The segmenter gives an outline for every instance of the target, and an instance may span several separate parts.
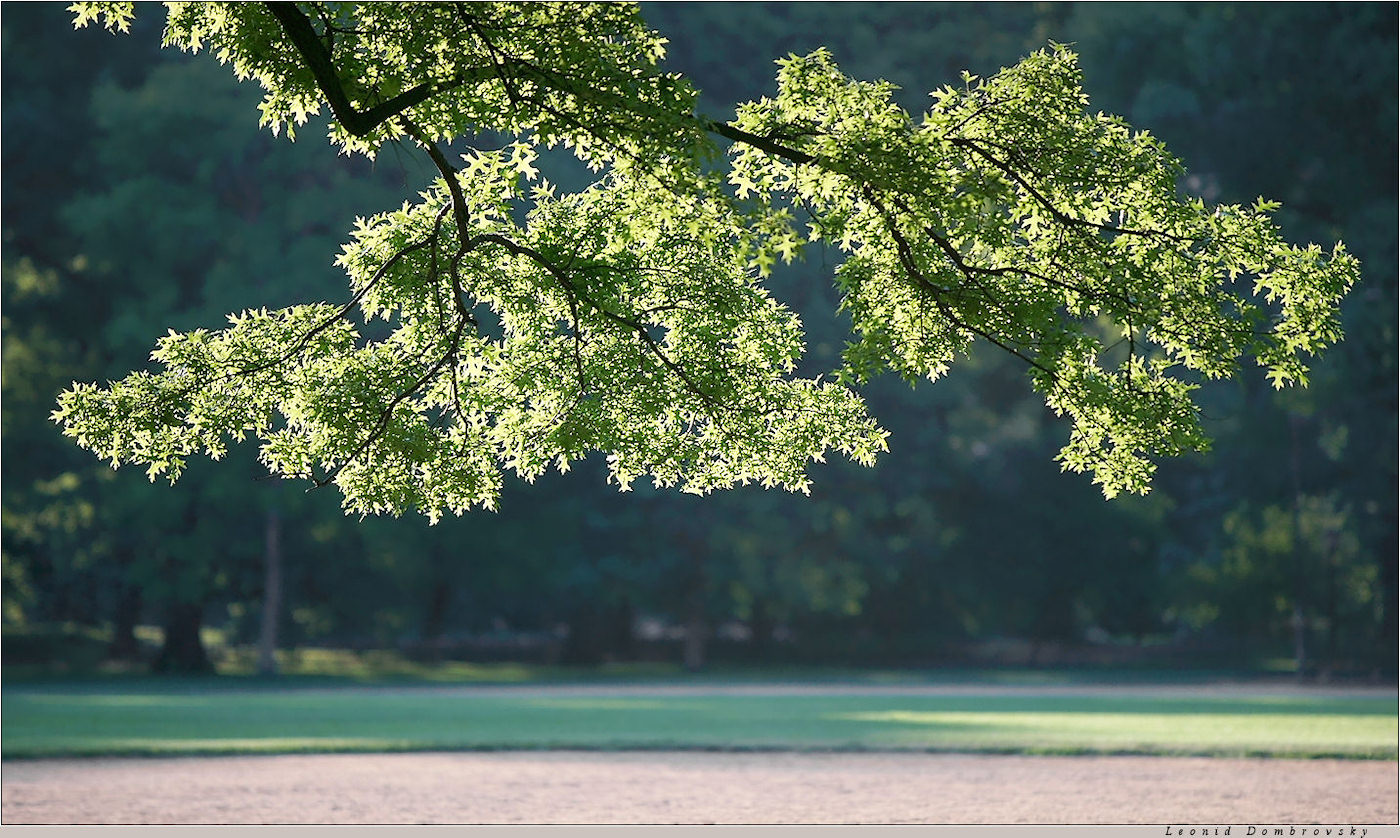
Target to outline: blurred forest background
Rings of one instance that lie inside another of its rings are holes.
[[[698,498],[640,489],[624,496],[605,486],[601,464],[526,486],[508,481],[500,513],[474,513],[430,527],[422,517],[361,521],[342,515],[336,493],[268,480],[247,446],[222,463],[195,462],[176,487],[108,467],[63,439],[47,414],[72,380],[106,380],[138,367],[167,328],[218,327],[232,310],[347,297],[344,276],[331,264],[355,217],[392,208],[429,180],[430,166],[410,152],[347,161],[309,131],[294,145],[256,127],[258,92],[211,59],[158,50],[162,12],[146,8],[129,37],[73,28],[62,4],[5,4],[3,18],[3,657],[5,664],[81,670],[99,665],[178,671],[249,668],[273,602],[283,651],[311,648],[388,649],[411,659],[575,663],[650,661],[891,666],[1124,665],[1287,669],[1313,678],[1386,676],[1396,668],[1397,7],[1394,3],[1166,4],[644,4],[647,20],[671,39],[669,64],[694,79],[712,116],[774,89],[774,58],[827,45],[848,75],[893,80],[911,111],[965,68],[985,76],[1055,39],[1079,51],[1092,104],[1162,138],[1191,172],[1181,188],[1217,202],[1283,201],[1278,218],[1290,242],[1345,243],[1364,263],[1364,279],[1345,304],[1346,341],[1315,365],[1311,388],[1274,393],[1260,373],[1203,390],[1213,453],[1163,465],[1152,494],[1106,502],[1085,477],[1061,474],[1053,460],[1067,433],[1034,395],[1016,359],[983,350],[935,386],[875,381],[868,399],[893,437],[879,467],[819,466],[811,498],[747,489]],[[805,318],[811,371],[834,366],[847,328],[834,311],[830,255],[814,250],[771,284]],[[567,188],[570,173],[545,172]]]

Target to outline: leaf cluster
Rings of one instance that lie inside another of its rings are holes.
[[[212,54],[264,87],[263,124],[289,133],[328,106],[331,140],[344,151],[374,155],[386,143],[416,143],[441,175],[433,187],[398,210],[360,221],[339,261],[350,279],[350,301],[238,314],[224,331],[168,335],[151,356],[164,370],[69,390],[54,415],[71,437],[114,463],[139,463],[174,478],[192,453],[221,456],[229,442],[256,435],[269,470],[341,487],[347,508],[365,514],[420,509],[431,517],[496,503],[503,469],[529,479],[602,451],[620,488],[642,476],[695,493],[748,482],[806,491],[806,466],[832,449],[869,464],[886,442],[855,389],[882,372],[935,380],[980,340],[1020,358],[1047,406],[1072,424],[1060,461],[1067,470],[1092,472],[1106,494],[1148,491],[1155,459],[1207,446],[1192,393],[1200,379],[1235,375],[1242,357],[1253,356],[1277,385],[1306,381],[1306,358],[1340,339],[1337,309],[1359,268],[1344,249],[1288,246],[1268,215],[1277,205],[1209,207],[1176,191],[1184,167],[1155,139],[1089,107],[1074,53],[1054,45],[995,75],[935,91],[919,120],[894,103],[890,84],[849,79],[824,50],[779,61],[777,95],[741,105],[728,122],[695,113],[695,92],[682,77],[658,69],[666,41],[643,24],[634,7],[617,4],[170,4],[165,43]],[[765,291],[763,277],[816,241],[845,254],[834,276],[855,332],[831,381],[795,377],[804,342],[797,317]],[[538,148],[565,147],[598,174],[593,186],[563,196],[538,174]],[[77,4],[77,22],[125,28],[131,4]],[[506,146],[450,159],[438,145],[490,132],[514,138]],[[728,170],[715,172],[713,135],[731,142]],[[370,338],[365,322],[386,321],[388,337]]]
[[[824,51],[780,62],[778,95],[740,108],[737,128],[784,143],[781,155],[751,145],[736,152],[731,181],[740,195],[755,193],[771,207],[800,207],[808,217],[809,238],[829,241],[849,255],[835,274],[858,338],[845,349],[844,381],[863,382],[882,371],[936,380],[979,337],[1023,360],[1050,409],[1072,420],[1071,440],[1059,457],[1071,471],[1093,471],[1107,494],[1148,489],[1154,459],[1207,445],[1191,395],[1198,379],[1230,376],[1244,356],[1253,356],[1277,385],[1306,381],[1305,358],[1340,339],[1338,305],[1358,274],[1357,262],[1339,245],[1330,253],[1286,245],[1268,215],[1277,205],[1207,207],[1176,192],[1183,168],[1153,136],[1131,130],[1120,118],[1088,112],[1075,55],[1053,46],[986,80],[966,75],[963,85],[934,91],[930,108],[917,122],[891,101],[890,85],[855,82],[843,75]]]

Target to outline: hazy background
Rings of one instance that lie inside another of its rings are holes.
[[[117,473],[62,438],[47,414],[72,380],[105,380],[142,366],[155,339],[169,328],[219,327],[231,310],[346,298],[346,280],[331,263],[356,216],[392,208],[428,180],[430,166],[410,152],[346,161],[309,129],[295,145],[257,129],[258,92],[211,59],[158,50],[163,10],[143,6],[131,36],[74,30],[61,4],[7,4],[3,12],[3,634],[6,668],[77,672],[102,668],[246,671],[261,631],[269,532],[280,547],[282,648],[388,649],[412,659],[592,664],[611,661],[909,666],[1117,666],[1294,671],[1311,678],[1388,676],[1396,667],[1396,123],[1396,4],[644,4],[644,15],[671,40],[669,64],[696,81],[707,114],[727,116],[737,102],[773,92],[774,58],[827,45],[848,75],[893,80],[910,110],[965,68],[985,76],[1052,40],[1074,44],[1092,103],[1162,137],[1191,173],[1181,188],[1214,201],[1283,200],[1278,219],[1290,242],[1345,243],[1364,262],[1363,280],[1345,303],[1346,342],[1315,366],[1309,390],[1274,393],[1258,371],[1202,391],[1214,452],[1164,464],[1150,496],[1106,502],[1085,476],[1061,474],[1052,459],[1067,433],[1031,391],[1019,362],[985,347],[935,386],[875,381],[867,397],[891,434],[890,452],[874,470],[836,463],[818,468],[811,498],[745,489],[700,499],[642,489],[621,496],[604,484],[601,462],[528,486],[508,479],[500,513],[474,513],[429,527],[423,518],[357,520],[340,514],[336,492],[268,480],[247,445],[222,463],[195,462],[174,489],[130,468]],[[834,256],[815,250],[771,283],[808,325],[808,371],[833,368],[846,333],[830,282]]]

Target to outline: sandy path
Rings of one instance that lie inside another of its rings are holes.
[[[1101,823],[1138,824],[1397,823],[1397,762],[898,754],[498,752],[468,753],[18,761],[2,765],[4,824],[73,823]]]

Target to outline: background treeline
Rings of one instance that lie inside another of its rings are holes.
[[[1060,474],[1052,459],[1066,433],[1032,393],[1016,360],[984,350],[936,386],[877,381],[868,397],[891,434],[891,451],[874,470],[834,463],[819,468],[812,498],[746,489],[699,499],[641,489],[623,496],[604,486],[600,467],[507,488],[500,513],[477,513],[429,527],[422,518],[359,521],[341,515],[335,494],[267,480],[248,449],[219,464],[194,463],[176,488],[106,466],[62,439],[47,417],[57,393],[74,380],[105,380],[138,366],[166,328],[218,327],[228,311],[346,296],[343,276],[331,264],[355,217],[391,208],[430,177],[419,156],[384,154],[375,162],[341,159],[310,130],[294,145],[256,128],[257,91],[208,58],[158,51],[160,12],[150,8],[127,38],[73,28],[61,4],[7,4],[3,20],[3,614],[6,664],[39,661],[86,638],[98,656],[187,671],[210,665],[199,630],[217,628],[230,644],[254,645],[260,633],[269,539],[281,554],[281,645],[401,648],[420,655],[586,662],[657,657],[856,664],[1147,662],[1245,666],[1281,657],[1314,676],[1392,672],[1396,662],[1396,128],[1397,8],[1394,4],[648,4],[644,14],[671,39],[671,64],[695,80],[712,115],[772,91],[775,57],[827,45],[849,75],[895,81],[909,110],[965,68],[987,75],[1052,40],[1076,45],[1093,104],[1163,138],[1191,172],[1181,188],[1217,202],[1277,198],[1289,240],[1346,243],[1364,262],[1364,280],[1345,304],[1346,342],[1316,365],[1310,389],[1275,393],[1258,373],[1204,390],[1214,452],[1163,466],[1153,494],[1106,503],[1086,478]],[[772,283],[808,325],[809,370],[833,367],[846,333],[830,282],[831,255],[815,251]],[[143,648],[146,625],[164,628],[160,649]],[[44,645],[63,626],[63,646]]]

